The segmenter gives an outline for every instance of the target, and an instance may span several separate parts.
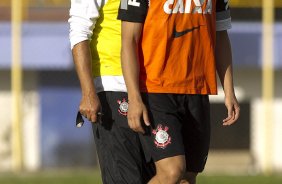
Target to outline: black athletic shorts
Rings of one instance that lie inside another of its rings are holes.
[[[103,115],[100,122],[93,124],[93,131],[102,177],[103,184],[143,184],[148,182],[151,177],[155,175],[155,171],[153,162],[147,164],[146,162],[138,134],[130,129],[127,122],[127,114],[128,104],[127,93],[119,92],[102,92],[97,94],[101,102]]]
[[[202,172],[205,166],[208,154],[210,139],[210,107],[208,95],[197,95],[175,94],[157,94],[152,93],[148,94],[143,94],[143,100],[146,105],[149,112],[151,126],[146,129],[146,134],[139,134],[143,147],[147,161],[152,160],[155,162],[165,158],[180,155],[185,155],[186,161],[186,170],[192,172]]]

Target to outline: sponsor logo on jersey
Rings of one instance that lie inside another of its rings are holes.
[[[155,140],[154,142],[156,146],[156,147],[164,149],[166,148],[168,144],[171,144],[171,138],[169,134],[168,133],[169,128],[166,125],[163,129],[163,126],[160,124],[159,124],[156,129],[152,130],[152,132],[155,136]]]
[[[166,0],[165,5],[164,3],[163,9],[166,14],[172,14],[181,13],[190,14],[194,13],[203,14],[211,14],[213,6],[212,5],[212,0],[185,0],[187,1],[181,0]]]
[[[124,97],[123,100],[117,100],[117,102],[119,105],[119,107],[118,112],[122,115],[126,116],[128,111],[128,103]]]
[[[191,29],[182,30],[184,31],[176,31],[176,30],[175,26],[173,32],[173,37],[176,38],[183,36],[188,33],[193,31],[194,30],[198,29],[203,25],[198,25],[200,26],[189,28]]]

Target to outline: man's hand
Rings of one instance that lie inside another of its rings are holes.
[[[146,107],[142,102],[143,101],[129,101],[129,107],[127,116],[128,120],[129,127],[133,130],[133,131],[142,133],[144,134],[145,132],[142,126],[143,121],[147,127],[148,126],[150,125],[148,113]]]
[[[93,93],[89,93],[91,94],[83,95],[82,97],[79,108],[80,113],[91,122],[94,123],[98,122],[98,114],[101,110],[101,106],[100,101],[97,95],[98,94]]]
[[[239,117],[240,113],[240,108],[237,100],[235,96],[234,95],[230,97],[225,97],[225,105],[227,109],[228,113],[228,117],[223,120],[223,125],[226,126],[231,125],[236,122]]]

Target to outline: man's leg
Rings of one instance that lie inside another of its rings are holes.
[[[191,172],[185,172],[185,160],[184,156],[174,156],[176,157],[172,157],[164,159],[163,159],[155,163],[157,171],[156,175],[152,178],[148,184],[177,184],[175,183],[184,184],[196,184],[196,178],[198,174],[199,173]]]
[[[93,124],[93,131],[98,154],[103,183],[108,184],[147,184],[148,178],[152,178],[148,174],[154,175],[153,169],[149,170],[150,166],[145,165],[145,159],[142,151],[138,134],[130,129],[127,124],[126,112],[127,94],[119,92],[102,92],[98,94],[102,105],[102,110],[103,114],[101,123]]]
[[[203,171],[205,166],[208,154],[210,138],[210,113],[209,101],[208,96],[202,95],[187,95],[186,117],[184,121],[183,126],[182,132],[185,148],[187,171],[184,176],[180,183],[181,184],[196,184],[196,178],[199,172]]]
[[[182,121],[185,110],[183,102],[184,95],[162,94],[143,94],[143,100],[147,106],[150,118],[151,127],[147,129],[146,133],[140,136],[143,147],[148,160],[153,159],[155,163],[156,169],[156,175],[150,180],[149,184],[175,184],[180,182],[184,175],[186,171],[186,167],[185,154],[182,133]]]
[[[191,172],[186,172],[184,175],[183,179],[181,180],[180,184],[196,184],[196,178],[198,174],[199,173]]]
[[[182,178],[185,172],[185,159],[183,155],[181,155],[179,156],[169,157],[155,162],[156,168],[156,175],[150,180],[148,184],[175,184],[179,182]]]
[[[147,156],[152,158],[155,160],[157,173],[149,183],[154,184],[158,183],[163,184],[170,183],[174,184],[178,183],[195,184],[198,172],[202,172],[206,163],[209,147],[210,132],[209,103],[208,96],[202,95],[182,95],[160,94],[150,94],[143,96],[149,111],[152,128],[148,133],[141,137],[142,143]],[[184,155],[180,157],[180,159],[178,155]]]

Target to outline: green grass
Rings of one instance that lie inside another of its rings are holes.
[[[200,175],[198,179],[198,184],[282,184],[282,175],[264,176],[260,175],[256,176],[212,176]]]
[[[69,171],[63,170],[65,171],[48,171],[32,173],[22,173],[14,174],[12,173],[0,174],[0,184],[102,184],[102,183],[99,170],[85,170]]]
[[[32,173],[19,173],[21,174],[4,173],[0,174],[0,184],[102,184],[100,177],[100,172],[97,170],[85,170],[69,171],[63,170],[65,171],[48,171]],[[216,176],[200,175],[198,178],[198,184],[257,184],[282,184],[282,175],[264,176],[261,175],[257,176]]]

